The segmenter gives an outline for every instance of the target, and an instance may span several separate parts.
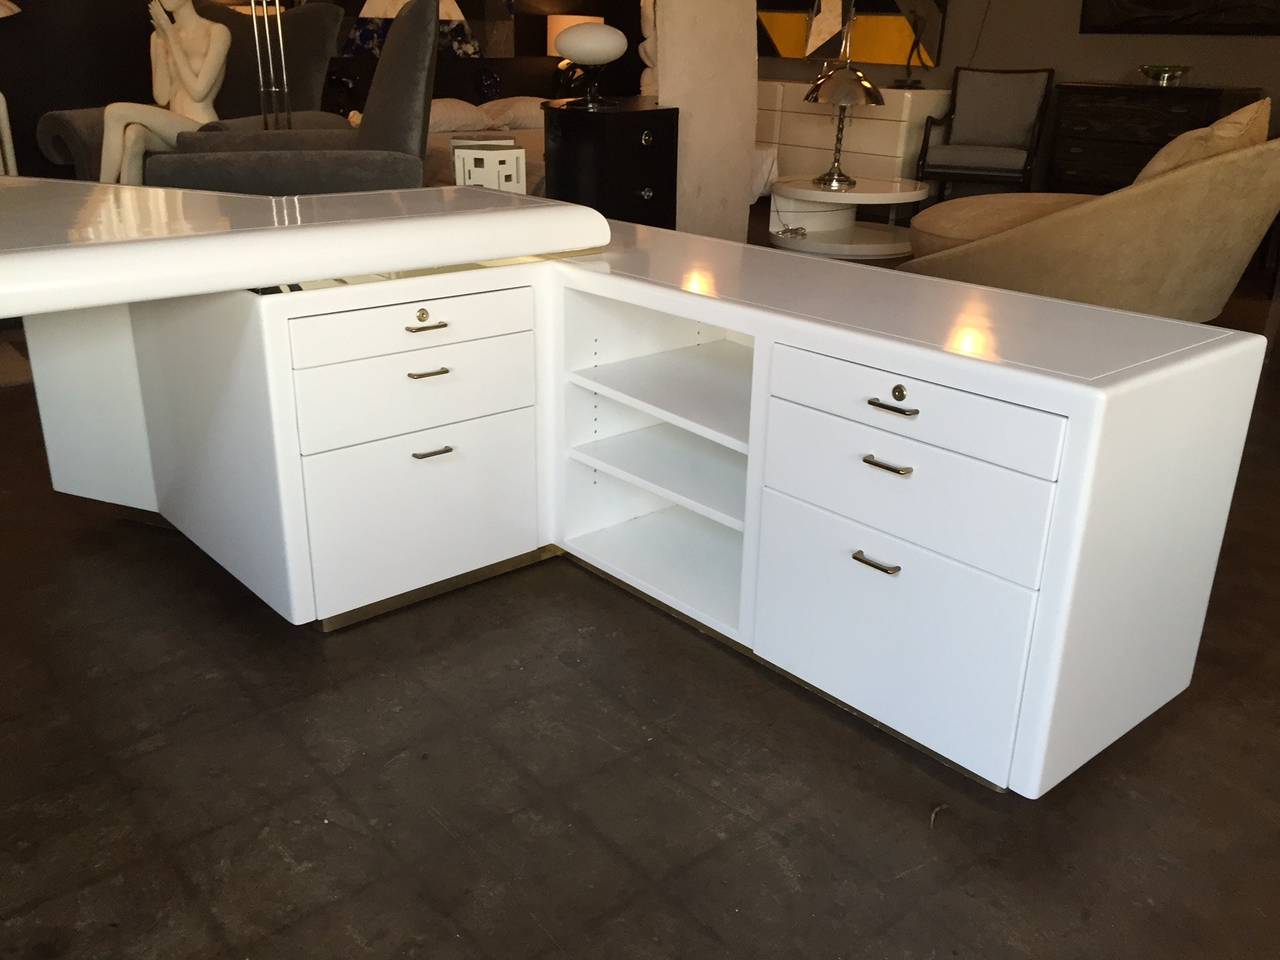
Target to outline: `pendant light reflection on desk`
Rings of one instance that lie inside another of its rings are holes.
[[[699,266],[692,266],[685,272],[681,282],[681,288],[688,292],[711,297],[717,297],[717,290],[714,272]]]
[[[983,303],[971,300],[956,318],[948,334],[944,349],[949,352],[965,356],[992,361],[999,360],[996,339],[991,327],[991,322]]]

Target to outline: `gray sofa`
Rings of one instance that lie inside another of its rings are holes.
[[[345,127],[344,118],[320,112],[321,96],[330,59],[336,54],[344,9],[332,3],[313,2],[285,11],[286,62],[296,126],[323,127]],[[200,16],[226,25],[232,33],[225,80],[214,104],[220,118],[244,118],[238,125],[261,128],[260,103],[252,26],[249,17],[216,3],[197,3]],[[43,153],[52,163],[74,167],[76,180],[96,180],[99,174],[103,131],[104,106],[80,109],[52,111],[42,116],[37,127],[37,141]]]
[[[410,0],[398,14],[388,34],[373,79],[360,128],[353,129],[343,121],[340,129],[310,129],[305,122],[284,130],[243,129],[243,125],[216,123],[178,136],[176,152],[155,154],[146,162],[145,181],[148,185],[274,196],[415,188],[421,186],[437,46],[437,0]]]

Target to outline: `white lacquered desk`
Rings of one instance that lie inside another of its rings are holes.
[[[28,317],[33,366],[56,488],[115,502],[150,504],[290,622],[339,621],[558,549],[583,560],[991,783],[1036,798],[1189,684],[1265,343],[1259,337],[621,224],[598,252],[448,267],[448,214],[412,222],[414,255],[390,249],[401,274],[376,271],[363,251],[360,282],[265,288],[297,277],[246,266],[257,290],[220,271],[225,290],[178,297],[146,287],[127,305],[109,283],[97,307]],[[601,224],[571,207],[563,221],[540,211],[561,250],[599,245]],[[101,435],[128,439],[81,461],[66,452]],[[370,206],[439,202],[418,193],[370,196]],[[78,400],[77,368],[95,384],[92,407]],[[119,243],[112,255],[141,269],[149,260]],[[0,256],[0,295],[15,277]],[[386,225],[364,220],[372,248]]]

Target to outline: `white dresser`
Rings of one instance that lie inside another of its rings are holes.
[[[950,102],[950,90],[883,88],[884,106],[851,107],[841,166],[852,176],[886,180],[914,178],[926,117],[944,115]],[[830,166],[835,134],[834,113],[829,105],[804,102],[807,83],[759,80],[756,145],[776,149],[778,178],[820,174]]]

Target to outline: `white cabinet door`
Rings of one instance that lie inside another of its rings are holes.
[[[529,408],[304,458],[303,464],[318,618],[329,617],[537,549],[537,517],[534,410]]]
[[[768,489],[764,493],[761,553],[758,575],[755,653],[825,692],[997,785],[1006,786],[1036,593]]]

